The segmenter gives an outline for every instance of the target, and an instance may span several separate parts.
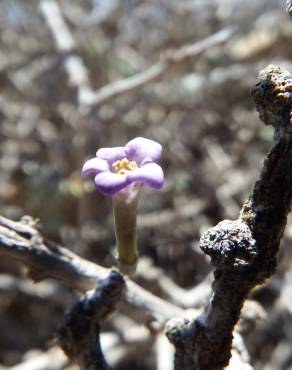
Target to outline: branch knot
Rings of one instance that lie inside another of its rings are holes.
[[[201,237],[200,244],[202,251],[211,257],[211,262],[214,267],[221,269],[225,269],[237,271],[240,271],[248,269],[257,255],[257,249],[256,242],[253,238],[251,230],[246,224],[239,221],[224,220],[214,227],[210,229]]]
[[[291,127],[290,133],[292,130],[292,75],[278,66],[270,65],[259,73],[259,81],[251,90],[251,94],[254,100],[257,109],[260,115],[260,119],[267,125],[272,125],[275,129],[279,129],[281,127],[286,130]]]

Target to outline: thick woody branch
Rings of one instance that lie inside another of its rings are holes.
[[[122,291],[124,287],[124,280],[121,274],[117,271],[112,270],[108,277],[101,281],[95,290],[89,292],[74,305],[65,316],[64,321],[59,329],[59,343],[69,358],[78,364],[80,369],[87,370],[96,369],[105,370],[109,368],[103,355],[100,342],[100,321],[105,319],[110,313],[114,311],[115,307],[122,295]]]
[[[25,215],[20,222],[15,222],[0,216],[0,253],[8,255],[25,265],[28,269],[28,275],[35,282],[50,278],[58,280],[66,285],[78,290],[87,291],[85,290],[93,289],[99,280],[107,276],[108,270],[82,259],[73,253],[66,249],[44,240],[38,231],[36,221]]]
[[[31,218],[26,216],[19,222],[12,221],[4,217],[0,216],[0,254],[6,255],[17,260],[22,264],[27,267],[29,276],[32,280],[37,281],[50,278],[59,281],[72,288],[81,291],[85,291],[93,289],[110,274],[110,270],[90,262],[78,256],[67,249],[54,244],[45,240],[37,229],[37,223]],[[152,320],[157,320],[163,326],[166,321],[172,317],[177,316],[183,316],[184,310],[157,297],[147,291],[130,280],[126,278],[126,285],[122,295],[121,302],[117,305],[121,309],[131,313],[132,317],[137,317],[139,321],[147,324]]]
[[[269,124],[274,127],[275,133],[272,147],[265,160],[262,170],[249,199],[244,205],[239,219],[235,221],[225,220],[206,232],[201,239],[200,244],[201,249],[211,257],[211,262],[215,268],[214,277],[211,296],[207,305],[201,315],[192,320],[188,320],[170,325],[167,334],[169,339],[176,346],[176,369],[217,370],[223,369],[228,363],[231,357],[232,333],[235,326],[238,321],[243,304],[251,289],[256,285],[262,283],[275,272],[276,262],[276,256],[286,223],[287,215],[290,210],[292,201],[292,127],[291,123],[292,91],[292,76],[287,72],[272,65],[260,73],[260,81],[251,91],[253,97],[261,118],[265,124]]]

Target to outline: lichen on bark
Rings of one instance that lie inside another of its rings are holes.
[[[249,198],[243,205],[239,218],[235,221],[225,220],[209,230],[201,237],[200,246],[203,251],[211,257],[211,263],[215,268],[211,296],[201,314],[194,318],[183,321],[173,321],[167,326],[166,334],[176,349],[175,366],[177,370],[221,370],[227,365],[230,359],[234,327],[238,321],[243,304],[252,288],[258,284],[262,283],[275,272],[277,254],[286,224],[292,201],[292,75],[279,67],[271,65],[259,73],[259,81],[250,91],[263,124],[274,126],[274,136],[271,148],[264,161],[262,169]]]

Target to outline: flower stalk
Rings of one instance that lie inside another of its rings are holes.
[[[138,193],[129,200],[122,191],[112,197],[115,228],[115,232],[118,255],[118,266],[121,272],[125,274],[132,275],[136,270],[138,258],[137,235],[137,215]]]

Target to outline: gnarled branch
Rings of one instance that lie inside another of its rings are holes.
[[[88,261],[78,256],[67,249],[57,245],[44,239],[37,228],[37,223],[32,218],[25,216],[19,223],[0,216],[0,254],[5,254],[17,260],[28,268],[28,275],[32,280],[37,281],[50,278],[57,280],[74,289],[81,291],[85,291],[93,289],[104,279],[110,274],[110,270]],[[137,316],[140,322],[148,323],[152,320],[157,320],[163,326],[166,321],[175,316],[183,316],[184,310],[157,297],[147,291],[129,279],[126,279],[126,285],[120,302],[118,306],[121,309],[131,313],[133,317]]]
[[[69,358],[76,362],[84,370],[98,369],[103,370],[110,369],[104,357],[100,342],[100,321],[105,319],[115,308],[122,295],[122,291],[124,287],[124,280],[121,274],[117,271],[113,270],[107,278],[102,281],[93,291],[90,291],[76,303],[73,306],[67,313],[63,322],[58,331],[59,335],[59,343]]]
[[[206,232],[201,239],[200,248],[211,257],[211,262],[215,268],[211,297],[209,301],[201,315],[192,320],[188,319],[170,324],[167,335],[176,348],[176,369],[183,370],[187,369],[204,370],[220,370],[227,365],[231,357],[232,333],[239,318],[244,301],[252,288],[256,285],[262,283],[275,272],[277,254],[292,202],[292,109],[292,76],[287,72],[275,66],[270,66],[260,73],[260,79],[251,92],[263,123],[274,126],[275,132],[272,147],[265,160],[262,170],[249,199],[244,205],[238,220],[234,221],[225,220]]]

